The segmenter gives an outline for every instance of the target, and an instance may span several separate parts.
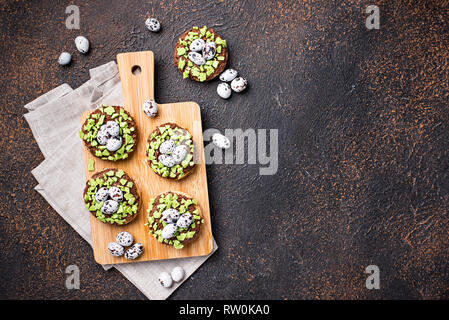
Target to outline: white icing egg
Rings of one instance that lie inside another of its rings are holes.
[[[66,65],[70,63],[71,61],[71,54],[67,52],[62,52],[59,57],[58,59],[58,63],[61,65]]]
[[[161,233],[162,238],[167,239],[168,239],[172,238],[175,234],[177,230],[177,225],[170,223],[165,226]]]
[[[122,137],[120,136],[115,136],[117,137],[113,137],[109,138],[106,144],[106,146],[107,150],[112,152],[116,151],[121,148],[122,144]]]
[[[109,188],[109,195],[111,199],[117,201],[117,202],[121,202],[123,199],[123,193],[120,188],[116,187],[117,186],[113,186]]]
[[[102,187],[96,192],[95,197],[96,201],[99,202],[103,202],[107,200],[109,195],[109,192],[107,188],[106,187]]]
[[[178,266],[174,268],[171,273],[171,278],[176,282],[177,282],[181,281],[184,277],[185,273],[183,268]]]
[[[118,257],[123,255],[124,253],[124,248],[120,244],[113,242],[109,242],[107,246],[107,250],[110,251],[108,252],[114,256]]]
[[[163,272],[159,275],[158,280],[163,287],[168,288],[172,286],[173,282],[173,281],[170,275],[166,272]]]
[[[193,220],[193,219],[192,215],[188,212],[182,214],[178,220],[177,223],[177,227],[182,228],[188,228],[191,224]]]
[[[159,150],[162,154],[166,154],[170,153],[175,149],[175,145],[176,145],[174,140],[170,139],[166,141],[165,141],[159,146]]]
[[[75,38],[75,43],[77,50],[84,54],[86,54],[89,50],[90,45],[88,40],[86,37],[82,36],[79,36]]]

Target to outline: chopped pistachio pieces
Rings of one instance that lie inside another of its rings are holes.
[[[88,171],[95,171],[95,163],[94,159],[90,159],[89,162],[88,167]]]
[[[149,165],[155,173],[165,178],[178,179],[185,176],[183,169],[187,167],[193,158],[194,151],[191,134],[185,129],[178,127],[171,127],[171,125],[161,125],[150,136],[150,140],[146,150]],[[159,148],[164,142],[169,140],[174,141],[175,147],[184,145],[189,152],[184,157],[183,161],[187,160],[187,166],[183,167],[180,163],[174,165],[170,167],[165,166],[159,159],[160,154]]]
[[[89,115],[88,116],[80,132],[80,138],[84,140],[86,145],[95,156],[104,160],[115,161],[127,158],[129,153],[132,152],[135,142],[132,135],[135,130],[133,126],[133,121],[131,118],[122,107],[104,106],[99,108]],[[101,145],[97,140],[97,136],[104,123],[110,121],[114,121],[120,126],[120,135],[124,141],[121,147],[115,151],[108,151],[105,144]]]
[[[201,27],[195,26],[183,36],[185,38],[180,38],[176,50],[176,55],[179,57],[177,65],[184,79],[191,77],[197,78],[195,80],[202,82],[206,81],[209,77],[213,75],[220,66],[220,62],[224,61],[226,58],[223,52],[223,48],[227,48],[227,44],[225,40],[215,34],[205,26]],[[216,55],[211,59],[206,61],[204,65],[196,65],[188,58],[188,54],[190,51],[190,44],[197,39],[202,39],[206,42],[214,42],[216,46]]]
[[[178,56],[182,56],[186,53],[186,49],[181,47],[182,48],[178,48],[177,50],[177,54]]]
[[[167,194],[162,194],[157,197],[150,200],[150,206],[149,213],[146,225],[149,227],[149,233],[153,235],[160,242],[163,228],[167,225],[167,222],[160,220],[163,211],[175,205],[179,206],[180,202],[183,204],[179,210],[181,216],[186,213],[189,212],[194,218],[188,227],[182,228],[178,227],[176,231],[171,238],[167,239],[162,238],[162,242],[173,246],[177,249],[182,249],[184,246],[183,241],[194,238],[198,231],[198,226],[205,221],[195,221],[201,219],[199,215],[198,202],[196,199],[189,199],[182,195],[175,193],[165,193]]]

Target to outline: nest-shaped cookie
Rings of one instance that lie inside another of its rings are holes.
[[[88,115],[80,131],[80,136],[83,140],[85,145],[92,155],[103,160],[114,161],[122,160],[128,158],[135,148],[137,141],[137,129],[134,121],[130,115],[123,107],[117,106],[108,106],[104,105]],[[118,135],[114,136],[109,134],[107,128],[109,121],[111,124],[116,123],[115,128],[118,128]],[[116,144],[109,144],[109,139],[113,139]],[[119,146],[117,141],[121,141]],[[101,137],[107,141],[102,140]]]
[[[193,160],[194,156],[194,146],[192,136],[188,130],[181,127],[174,123],[166,123],[159,126],[150,134],[146,151],[149,165],[155,173],[165,178],[175,179],[180,180],[192,173],[196,165]],[[161,147],[163,143],[170,140],[173,141],[175,149],[169,152],[163,152]],[[181,149],[181,146],[184,146],[186,150],[186,156],[182,159],[176,158],[176,148]],[[169,163],[171,157],[175,158],[173,163]]]
[[[140,206],[140,198],[136,184],[130,176],[122,170],[111,168],[94,174],[91,179],[87,181],[83,194],[86,207],[92,215],[102,222],[114,225],[124,225],[129,223],[137,217]],[[102,201],[97,201],[96,196],[97,192],[103,188],[109,190],[113,187],[116,187],[121,190],[122,196],[122,200],[118,201],[118,206],[116,212],[104,212],[107,210],[104,207],[106,201],[111,200],[110,194]]]
[[[177,249],[181,249],[193,241],[198,238],[204,220],[201,215],[197,200],[181,192],[174,192],[170,191],[159,195],[155,198],[150,200],[148,212],[148,216],[146,225],[148,228],[150,236],[151,235],[161,243],[163,244],[172,246]],[[176,222],[170,221],[168,223],[164,221],[164,212],[170,209],[176,209],[179,213],[179,221],[184,215],[189,214],[192,218],[191,223],[187,226],[183,228],[177,227],[176,232],[171,238],[163,238],[163,231],[167,224],[176,224]]]
[[[183,33],[176,44],[174,54],[174,64],[183,75],[183,78],[189,78],[196,81],[202,82],[212,80],[221,73],[225,69],[228,59],[228,53],[227,42],[218,35],[213,29],[203,26],[202,28],[198,27],[195,27]],[[214,42],[216,47],[216,52],[212,60],[207,60],[204,65],[197,65],[187,57],[191,51],[190,46],[196,39],[202,39],[206,42]]]

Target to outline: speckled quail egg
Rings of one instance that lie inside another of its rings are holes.
[[[107,150],[112,152],[115,151],[116,151],[121,148],[122,144],[122,137],[120,136],[115,136],[117,137],[113,137],[109,138],[106,144],[106,146]]]
[[[147,18],[145,22],[145,27],[146,25],[147,29],[153,32],[157,32],[161,29],[161,25],[159,21],[155,18]]]
[[[182,214],[178,220],[177,223],[177,227],[182,228],[188,228],[192,222],[193,220],[193,219],[192,215],[188,212]]]
[[[175,234],[177,230],[177,225],[173,223],[169,223],[171,224],[167,224],[163,229],[161,233],[162,238],[167,239],[168,239],[172,238]]]
[[[188,57],[194,64],[199,65],[203,65],[207,62],[206,61],[200,53],[194,52],[189,52],[188,55]]]
[[[67,52],[62,52],[59,57],[58,59],[58,63],[61,65],[66,65],[70,63],[71,61],[71,54]]]
[[[107,244],[107,249],[111,255],[118,257],[123,255],[124,253],[124,247],[121,245],[115,242],[111,242]]]
[[[139,257],[143,252],[143,244],[141,243],[137,243],[133,245],[128,249],[126,250],[125,254],[125,258],[129,260],[133,260]]]
[[[217,87],[217,93],[220,97],[224,99],[228,99],[231,95],[232,91],[230,86],[228,83],[222,82],[223,83],[219,83]]]
[[[219,77],[220,80],[226,82],[230,82],[236,78],[238,74],[238,72],[234,69],[228,69],[224,71]]]
[[[205,41],[202,39],[195,39],[190,45],[189,50],[195,52],[202,52],[203,49],[205,45]]]
[[[247,80],[242,77],[238,77],[231,81],[231,89],[236,92],[241,92],[247,88]]]
[[[162,212],[162,215],[161,220],[165,222],[166,223],[174,223],[179,219],[180,215],[179,211],[173,208],[169,209],[167,209]]]
[[[172,156],[176,164],[178,164],[182,162],[185,159],[188,152],[190,150],[188,146],[184,145],[180,145],[176,147],[175,147],[172,153]]]
[[[87,38],[83,36],[79,36],[75,38],[75,43],[77,50],[84,54],[86,54],[89,50],[89,42]]]
[[[117,186],[113,186],[109,188],[109,195],[111,199],[117,201],[117,202],[121,202],[123,199],[123,193],[120,188],[116,187]]]
[[[207,42],[204,47],[202,51],[202,55],[205,60],[209,60],[213,59],[216,53],[216,46],[215,42]]]
[[[170,139],[168,140],[163,142],[159,147],[159,152],[163,153],[161,154],[166,154],[170,153],[174,150],[176,145],[174,140]]]
[[[119,233],[118,233],[116,237],[116,242],[122,246],[126,247],[132,245],[134,240],[132,235],[129,232],[123,231]]]
[[[97,136],[96,138],[97,142],[101,145],[106,145],[108,140],[109,140],[110,136],[107,132],[106,130],[100,130],[97,132]]]
[[[111,120],[106,123],[106,130],[109,134],[110,136],[115,137],[119,135],[120,133],[120,128],[119,124],[115,121]]]
[[[178,266],[174,268],[171,273],[171,278],[176,282],[177,282],[181,281],[184,277],[185,273],[183,268],[179,266]]]
[[[113,200],[106,200],[101,208],[101,211],[105,214],[113,214],[118,210],[119,204],[117,201]]]
[[[170,275],[166,272],[163,272],[159,275],[158,280],[163,287],[168,288],[172,286],[173,282],[173,281]]]
[[[173,167],[176,164],[172,156],[163,154],[161,155],[159,155],[158,160],[165,166],[169,168]]]
[[[109,191],[106,187],[102,187],[96,192],[95,197],[96,201],[99,202],[103,202],[107,200],[109,196]]]
[[[157,117],[156,116],[158,112],[158,108],[157,103],[153,100],[149,100],[145,101],[142,108],[144,113],[151,118]]]
[[[219,133],[214,133],[212,136],[212,140],[213,144],[220,148],[224,149],[228,149],[230,146],[230,140],[225,136]]]

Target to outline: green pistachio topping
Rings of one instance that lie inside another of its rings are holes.
[[[95,171],[95,163],[94,159],[90,159],[89,162],[88,167],[88,171]]]
[[[104,186],[109,188],[117,183],[118,179],[115,174],[122,170],[115,172],[114,170],[110,170],[100,177],[88,181],[88,189],[84,196],[86,207],[89,211],[94,212],[98,220],[106,223],[122,225],[126,222],[127,216],[136,214],[138,211],[137,199],[131,194],[129,188],[121,189],[124,193],[124,198],[130,200],[120,202],[118,209],[114,214],[108,216],[102,213],[101,209],[104,203],[105,202],[97,202],[95,195],[100,188]]]

